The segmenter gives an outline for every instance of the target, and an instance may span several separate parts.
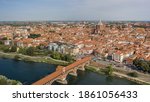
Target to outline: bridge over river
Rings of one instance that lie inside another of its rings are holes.
[[[65,67],[63,66],[58,66],[56,69],[56,71],[49,75],[48,75],[45,77],[32,84],[33,85],[50,85],[55,81],[56,81],[63,84],[67,84],[67,82],[66,78],[68,74],[70,74],[76,76],[77,76],[77,70],[83,70],[84,72],[85,68],[85,65],[89,65],[91,58],[91,56],[90,56],[83,58],[79,60],[78,60],[75,62]]]

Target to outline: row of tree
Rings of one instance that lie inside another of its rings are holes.
[[[16,46],[6,46],[4,45],[0,47],[0,51],[1,50],[6,53],[11,52],[17,52],[17,48],[18,50],[18,52],[25,55],[34,56],[34,55],[35,48],[33,47],[23,48],[19,48]]]
[[[17,46],[10,46],[12,47],[8,46],[2,45],[0,46],[0,50],[2,50],[2,51],[7,53],[8,52],[16,52],[17,50]]]
[[[135,59],[133,62],[133,63],[137,68],[139,70],[143,70],[145,72],[149,72],[150,74],[150,61],[148,61],[141,59]]]
[[[60,60],[69,61],[67,62],[72,62],[73,61],[73,57],[69,54],[62,54],[58,52],[52,51],[50,51],[50,56],[55,59]]]
[[[19,53],[26,55],[33,56],[35,55],[34,50],[35,52],[35,48],[33,47],[29,47],[25,48],[19,48]]]
[[[45,50],[40,48],[41,47],[31,47],[19,48],[16,46],[10,46],[0,45],[0,50],[1,50],[6,53],[11,52],[15,52],[20,53],[24,55],[35,56],[49,56],[53,58],[58,60],[62,60],[70,62],[74,61],[73,60],[73,56],[72,56],[69,54],[62,54],[58,52],[54,51],[48,51],[46,48]]]
[[[33,39],[37,38],[41,36],[40,34],[31,34],[27,37],[29,38],[33,38]]]

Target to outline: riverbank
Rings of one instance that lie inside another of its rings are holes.
[[[22,83],[20,81],[8,79],[6,76],[0,75],[0,85],[22,85]]]
[[[120,71],[117,69],[118,70],[114,69],[114,71],[112,75],[112,77],[115,77],[124,78],[131,81],[135,82],[139,84],[146,85],[150,85],[150,82],[145,81],[147,80],[141,80],[144,79],[140,77],[142,76],[140,76],[138,72],[138,74],[139,76],[135,78],[136,77],[132,77],[127,75],[128,73],[122,70]],[[104,71],[105,69],[104,68],[100,68],[92,66],[86,66],[86,69],[99,74],[105,74]]]
[[[31,62],[39,62],[51,64],[60,65],[65,66],[69,64],[69,62],[64,61],[60,60],[56,60],[50,57],[44,56],[29,56],[16,53],[8,53],[0,52],[0,58],[6,58],[10,59],[19,60]]]
[[[0,57],[3,58],[7,58],[12,59],[25,61],[45,63],[58,65],[62,65],[64,66],[69,64],[68,62],[59,60],[56,60],[46,56],[29,56],[16,53],[8,53],[0,52]],[[136,77],[132,77],[128,75],[129,72],[122,69],[119,70],[114,68],[113,76],[121,78],[124,78],[137,83],[146,85],[149,84],[150,84],[150,81],[149,80],[145,80],[145,77],[150,77],[150,76],[143,75],[145,76],[143,77],[144,76],[140,73],[138,73],[138,77],[134,78]],[[95,67],[92,65],[93,66],[89,66],[85,68],[93,72],[101,74],[105,74],[104,72],[104,68],[97,67],[97,66]]]

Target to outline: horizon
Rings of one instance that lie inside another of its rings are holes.
[[[99,22],[100,20],[13,20],[15,21],[11,20],[9,21],[0,21],[1,22]],[[101,20],[103,22],[150,22],[150,20]]]
[[[4,0],[0,0],[0,7],[1,5],[0,14],[0,21],[96,21],[94,20],[99,21],[99,20],[106,21],[150,21],[150,14],[148,13],[150,8],[149,6],[150,2],[149,0],[104,0],[106,1],[98,0],[82,0],[84,1],[78,0],[58,0],[60,1],[52,0]]]

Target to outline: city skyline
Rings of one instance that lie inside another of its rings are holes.
[[[0,3],[0,8],[1,6],[0,13],[0,21],[41,21],[50,20],[59,21],[75,20],[79,21],[84,20],[98,20],[100,19],[105,21],[109,20],[110,21],[114,21],[119,20],[126,21],[130,20],[131,21],[150,21],[150,14],[148,13],[149,9],[149,5],[150,1],[146,0],[138,0],[140,1],[134,0],[104,0],[106,1],[98,0],[81,0],[83,1],[75,0],[48,0],[1,0]]]

